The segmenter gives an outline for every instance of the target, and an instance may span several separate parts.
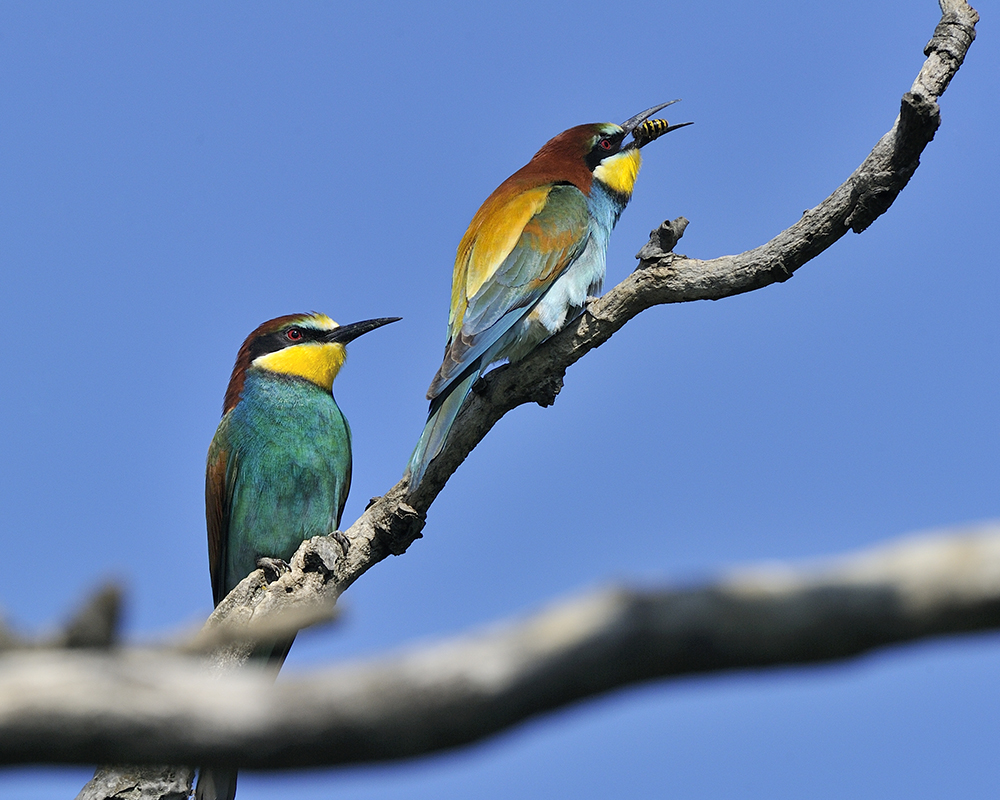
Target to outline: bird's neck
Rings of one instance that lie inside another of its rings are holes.
[[[621,196],[624,200],[623,206],[630,199],[641,165],[641,156],[638,148],[629,148],[603,160],[594,170],[593,175],[595,180],[599,181],[611,194]]]
[[[343,344],[312,342],[287,348],[258,357],[252,362],[252,366],[280,375],[302,378],[328,391],[332,391],[332,385],[346,358],[346,350]]]
[[[605,246],[612,230],[630,199],[641,163],[641,158],[637,149],[631,149],[604,160],[594,171],[594,179],[588,197],[588,204],[591,216],[602,233]]]

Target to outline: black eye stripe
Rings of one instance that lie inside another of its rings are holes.
[[[619,133],[599,134],[591,150],[586,156],[586,162],[589,169],[593,170],[600,164],[602,160],[619,152],[621,143],[626,134],[623,131]]]
[[[293,325],[259,337],[251,343],[250,350],[251,360],[263,355],[279,351],[285,348],[312,341],[322,341],[329,332],[299,325]],[[301,336],[297,339],[290,338],[288,334],[293,330],[298,331]]]

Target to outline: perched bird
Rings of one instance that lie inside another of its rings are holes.
[[[431,403],[428,420],[409,463],[411,492],[418,487],[427,467],[443,447],[453,423],[475,381],[492,364],[502,359],[519,360],[581,312],[588,297],[600,292],[605,274],[606,251],[610,234],[630,198],[641,163],[639,148],[669,131],[685,126],[647,119],[671,102],[650,108],[619,125],[611,123],[585,124],[568,129],[545,144],[529,163],[503,182],[487,199],[474,216],[459,245],[454,268],[447,344],[443,361],[426,394]],[[634,131],[634,140],[624,145],[625,138]]]
[[[241,346],[224,400],[222,420],[209,448],[206,477],[206,510],[211,580],[216,605],[265,558],[288,561],[303,540],[337,530],[350,488],[352,460],[350,427],[332,395],[333,382],[345,360],[347,342],[399,318],[381,318],[340,326],[322,313],[286,315],[261,324]],[[235,795],[236,771],[205,769],[199,777],[197,796],[200,800],[230,800]],[[266,647],[254,656],[280,665],[292,644],[290,639]]]

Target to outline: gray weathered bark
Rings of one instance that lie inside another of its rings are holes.
[[[928,56],[910,90],[903,97],[900,114],[890,131],[882,137],[868,157],[833,194],[768,243],[743,254],[702,261],[664,251],[663,242],[672,247],[687,222],[681,218],[654,231],[635,272],[592,304],[581,317],[517,364],[497,368],[486,377],[482,392],[473,393],[459,416],[443,452],[431,463],[418,491],[411,495],[405,478],[374,502],[345,533],[351,544],[346,555],[332,538],[312,540],[296,555],[303,568],[279,580],[277,592],[264,592],[260,573],[221,605],[208,622],[213,627],[226,618],[260,619],[284,608],[332,607],[339,595],[369,568],[390,555],[400,555],[420,534],[428,507],[463,460],[507,411],[528,402],[551,404],[560,389],[565,369],[588,352],[606,341],[629,320],[652,305],[731,296],[787,279],[794,271],[835,242],[850,229],[861,231],[886,209],[916,169],[920,153],[931,140],[940,122],[937,100],[959,68],[975,35],[976,11],[960,0],[940,0],[943,15],[925,52]]]
[[[686,222],[682,218],[655,231],[642,251],[639,269],[591,305],[582,316],[519,363],[497,369],[486,378],[482,392],[475,393],[460,414],[445,449],[430,466],[418,492],[410,494],[405,478],[380,498],[345,532],[352,545],[344,555],[333,540],[311,540],[296,555],[296,569],[277,581],[276,591],[265,591],[261,574],[255,573],[227,598],[210,618],[208,628],[215,630],[248,623],[259,624],[290,608],[307,619],[328,614],[340,594],[363,573],[390,554],[401,554],[421,533],[428,507],[463,460],[506,412],[523,403],[551,404],[560,390],[566,369],[590,350],[601,345],[634,316],[653,305],[703,299],[719,299],[783,281],[850,230],[860,233],[886,211],[918,166],[919,157],[941,123],[937,101],[958,70],[974,37],[978,13],[962,0],[938,0],[943,14],[925,51],[927,58],[909,91],[903,95],[898,119],[861,165],[833,194],[765,245],[741,254],[704,261],[670,253]],[[229,646],[216,660],[221,668],[231,668],[245,661],[246,647]],[[93,798],[108,796],[95,791],[80,797]]]
[[[829,661],[920,638],[1000,627],[1000,522],[974,528],[911,538],[870,551],[809,566],[745,569],[704,587],[654,590],[612,589],[558,604],[529,618],[388,657],[289,676],[275,684],[260,670],[243,669],[218,678],[205,671],[201,659],[165,652],[34,649],[15,652],[0,660],[0,763],[74,763],[99,761],[141,763],[202,763],[268,769],[343,764],[408,758],[476,741],[548,710],[639,682],[695,674]]]

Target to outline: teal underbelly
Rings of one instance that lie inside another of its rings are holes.
[[[233,419],[234,444],[237,455],[237,472],[229,522],[226,564],[226,592],[230,591],[240,580],[256,568],[257,559],[263,556],[289,560],[303,539],[330,533],[338,527],[340,511],[349,489],[351,454],[348,424],[331,396],[310,385],[301,386],[285,384],[273,388],[282,392],[277,399],[268,390],[244,396],[243,413]]]

